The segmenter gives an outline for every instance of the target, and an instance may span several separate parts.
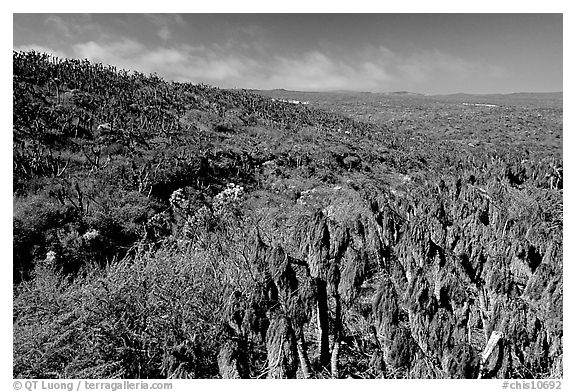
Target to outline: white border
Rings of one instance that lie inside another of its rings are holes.
[[[572,70],[576,69],[573,59],[573,43],[575,19],[568,1],[518,2],[490,0],[482,1],[427,1],[421,0],[381,5],[369,0],[358,0],[335,3],[326,1],[286,0],[280,2],[262,1],[207,1],[197,2],[153,1],[125,2],[106,0],[87,2],[26,0],[10,4],[3,3],[2,7],[7,8],[1,17],[2,35],[4,43],[2,54],[2,118],[10,122],[3,130],[0,156],[1,178],[4,189],[1,195],[2,206],[1,249],[6,249],[3,257],[1,313],[4,317],[1,326],[3,351],[1,356],[2,384],[8,390],[12,390],[12,276],[11,271],[12,249],[12,212],[8,209],[12,180],[11,162],[12,82],[12,13],[104,12],[125,13],[156,12],[167,13],[179,12],[190,13],[216,12],[235,13],[271,12],[282,13],[297,12],[380,13],[445,13],[521,13],[564,13],[564,107],[564,146],[565,183],[566,201],[574,195],[574,160],[571,148],[575,146],[573,133],[574,117],[571,110],[574,103],[573,83],[574,78]],[[326,388],[345,391],[351,387],[378,390],[385,388],[396,390],[407,388],[449,391],[488,391],[501,390],[502,380],[425,380],[360,380],[284,381],[228,381],[198,380],[190,381],[174,380],[174,390],[181,390],[222,388],[269,391],[271,387],[282,390],[295,387],[307,389]],[[564,371],[563,390],[576,390],[573,377],[574,331],[575,326],[570,305],[574,299],[574,286],[571,281],[574,276],[574,251],[572,246],[565,246],[564,261],[565,293],[564,329],[566,333],[564,343]],[[574,236],[575,208],[571,203],[564,203],[565,244],[571,245],[571,240]]]

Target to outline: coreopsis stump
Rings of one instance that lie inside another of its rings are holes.
[[[247,353],[246,350],[246,346],[242,340],[236,339],[235,340],[227,339],[224,342],[219,351],[217,360],[218,364],[219,372],[222,378],[229,379],[238,379],[249,378],[249,367],[246,358]]]
[[[282,315],[276,315],[272,318],[267,334],[267,340],[266,344],[268,361],[268,378],[295,378],[297,373],[299,357],[297,351],[296,338],[294,331],[288,318]]]

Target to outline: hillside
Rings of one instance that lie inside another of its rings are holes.
[[[562,376],[562,301],[562,108],[556,104],[508,104],[502,107],[466,106],[462,102],[410,95],[336,94],[297,95],[277,89],[266,97],[247,90],[225,90],[203,85],[167,82],[160,78],[77,60],[59,60],[35,52],[14,52],[13,175],[14,235],[14,378],[321,378],[325,377],[396,378],[537,378]],[[296,105],[289,100],[311,101]]]

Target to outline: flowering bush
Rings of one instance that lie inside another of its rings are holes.
[[[98,238],[100,234],[98,230],[94,229],[90,229],[92,230],[87,231],[82,237],[85,242],[88,243]]]
[[[223,191],[216,195],[212,204],[214,212],[219,215],[224,214],[227,210],[232,211],[238,208],[244,196],[244,188],[240,186],[233,183],[229,183]]]
[[[174,210],[181,210],[185,211],[189,208],[190,202],[187,197],[184,190],[182,189],[178,189],[172,193],[169,199],[169,202],[171,206]]]
[[[240,206],[244,198],[244,188],[233,183],[229,183],[226,188],[215,196],[211,203],[206,203],[201,204],[190,195],[185,189],[178,189],[172,193],[169,200],[177,226],[181,229],[181,233],[187,238],[195,238],[199,232],[208,232],[221,225],[228,218],[240,216]]]

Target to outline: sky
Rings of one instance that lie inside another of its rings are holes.
[[[169,80],[203,83],[225,88],[280,89],[311,91],[328,91],[341,90],[378,92],[407,91],[428,94],[474,93],[551,92],[563,91],[562,68],[562,14],[13,14],[13,50],[39,50],[61,57],[80,58],[146,73],[155,73]]]

